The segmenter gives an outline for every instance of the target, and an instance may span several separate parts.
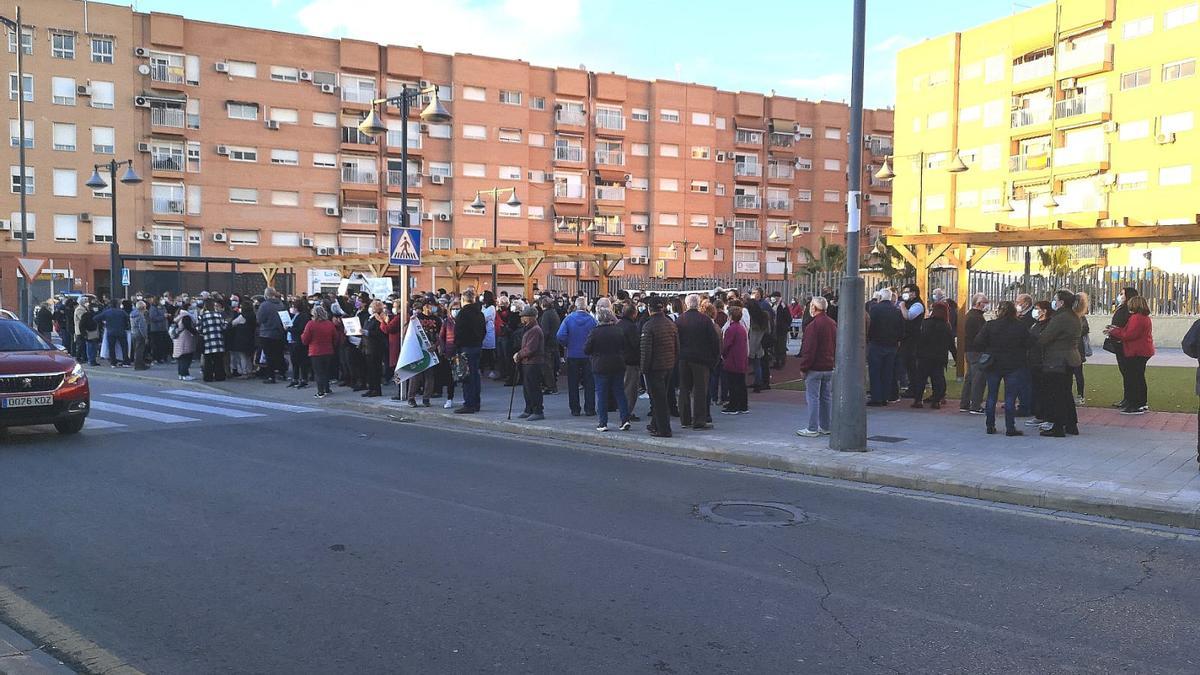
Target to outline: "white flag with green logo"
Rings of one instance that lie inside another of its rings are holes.
[[[425,331],[417,319],[411,319],[403,340],[394,375],[394,382],[400,383],[438,364],[439,360]]]

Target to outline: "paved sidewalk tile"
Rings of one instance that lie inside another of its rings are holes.
[[[0,624],[0,675],[72,675],[74,671],[42,651],[4,624]]]

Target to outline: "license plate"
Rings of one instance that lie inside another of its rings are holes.
[[[53,404],[53,395],[38,395],[36,396],[13,396],[0,399],[0,407],[7,408],[17,408],[32,407],[49,406]]]

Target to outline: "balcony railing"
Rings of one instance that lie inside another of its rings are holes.
[[[792,207],[791,199],[785,198],[783,199],[767,199],[767,208],[770,210],[790,211]]]
[[[624,224],[620,221],[616,222],[603,223],[599,222],[594,223],[595,228],[592,233],[595,236],[604,236],[608,237],[623,236],[625,232]]]
[[[184,68],[181,66],[175,66],[163,63],[154,63],[150,65],[150,76],[153,81],[177,84],[182,84],[184,81]]]
[[[735,228],[734,233],[734,241],[752,241],[757,242],[761,241],[761,230],[758,228]]]
[[[1025,154],[1010,156],[1009,167],[1009,172],[1035,171],[1047,169],[1050,165],[1051,161],[1051,156],[1047,153],[1038,153],[1036,154]]]
[[[597,113],[595,119],[597,128],[618,131],[623,131],[626,127],[624,115],[613,114]]]
[[[767,237],[768,242],[772,244],[781,245],[790,243],[794,240],[791,232],[791,228],[785,227],[773,227],[768,228]]]
[[[583,112],[579,110],[569,109],[558,109],[555,116],[557,123],[562,124],[581,126],[585,125],[585,116]]]
[[[891,181],[876,178],[873,171],[869,181],[869,186],[874,189],[885,190],[891,190]]]
[[[345,144],[358,144],[369,145],[375,143],[375,139],[359,131],[357,127],[341,127],[341,142]]]
[[[869,207],[869,215],[873,217],[891,217],[891,204],[871,204]]]
[[[179,172],[183,171],[183,158],[182,154],[178,155],[164,154],[152,155],[151,161],[153,170]]]
[[[789,133],[771,132],[769,136],[769,144],[773,147],[789,148],[793,146],[794,142],[794,135]]]
[[[1012,73],[1012,83],[1018,83],[1043,77],[1048,77],[1052,74],[1054,65],[1052,56],[1046,56],[1027,62],[1014,65]]]
[[[402,176],[404,172],[397,170],[388,170],[386,173],[387,186],[400,187],[402,182]],[[407,176],[408,187],[413,188],[420,188],[423,184],[423,177],[420,173],[408,172]]]
[[[795,170],[792,164],[772,163],[768,165],[768,178],[779,179],[792,179],[795,174]]]
[[[153,214],[183,215],[185,211],[185,204],[182,195],[173,197],[153,197],[152,202]]]
[[[376,207],[356,206],[342,206],[342,222],[350,224],[369,224],[373,225],[378,224],[379,218],[379,211]]]
[[[378,182],[378,178],[376,172],[374,171],[352,167],[342,167],[341,179],[344,183],[367,184],[373,184]]]
[[[867,142],[866,147],[871,154],[877,156],[884,156],[893,154],[893,146],[890,140],[873,139]]]
[[[1011,128],[1017,128],[1038,124],[1047,123],[1050,119],[1052,107],[1044,107],[1021,109],[1012,111],[1011,116]]]
[[[622,186],[595,186],[594,191],[594,197],[596,200],[617,201],[625,201],[625,188]]]
[[[1106,95],[1094,95],[1066,99],[1055,103],[1056,118],[1062,119],[1080,115],[1109,112],[1110,97]]]
[[[583,185],[576,183],[556,183],[554,190],[555,197],[575,199],[582,199],[584,195]]]
[[[761,208],[761,197],[754,195],[735,195],[734,200],[734,207],[740,209],[757,209]]]
[[[762,175],[762,165],[757,163],[739,162],[735,164],[734,176],[761,177]]]
[[[151,125],[178,128],[183,128],[185,123],[185,111],[181,108],[173,108],[151,107]]]
[[[611,151],[597,150],[595,153],[595,160],[597,164],[614,165],[623,166],[625,162],[624,157],[624,153],[619,151]]]
[[[386,134],[386,143],[389,147],[400,148],[402,143],[401,130],[389,130]],[[419,132],[414,132],[410,130],[407,141],[409,149],[420,149],[422,146],[422,138]]]
[[[1093,64],[1102,63],[1108,59],[1112,49],[1112,45],[1108,43],[1092,41],[1084,44],[1076,44],[1073,49],[1067,50],[1060,48],[1058,68],[1059,72],[1065,72]]]
[[[736,130],[735,141],[738,144],[761,145],[762,141],[763,133],[758,131],[740,130]]]
[[[578,146],[555,146],[555,161],[579,162],[583,162],[583,148]]]

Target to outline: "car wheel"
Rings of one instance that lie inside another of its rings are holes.
[[[74,434],[79,432],[83,428],[86,418],[80,417],[78,418],[55,422],[54,425],[57,431],[61,434]]]

